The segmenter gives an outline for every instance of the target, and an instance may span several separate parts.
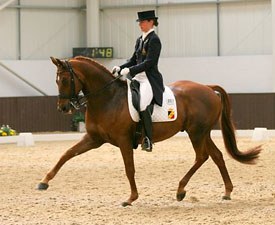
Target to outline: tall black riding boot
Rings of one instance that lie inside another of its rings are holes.
[[[144,150],[150,152],[152,151],[152,141],[151,143],[152,137],[152,121],[150,107],[149,105],[146,109],[146,110],[140,112],[140,115],[144,129],[145,133],[145,136],[142,142],[142,150]]]

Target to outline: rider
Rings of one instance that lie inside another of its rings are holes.
[[[155,16],[155,11],[153,10],[138,12],[138,17],[137,21],[143,34],[136,40],[135,50],[131,58],[124,64],[120,66],[114,66],[112,73],[119,72],[125,80],[127,75],[140,83],[140,91],[141,95],[140,104],[140,118],[141,118],[145,133],[145,137],[142,143],[142,150],[152,151],[152,121],[151,117],[152,111],[152,106],[154,103],[160,106],[162,106],[164,88],[163,79],[161,74],[158,69],[158,63],[161,50],[161,44],[160,40],[158,36],[154,31],[154,26],[158,26],[158,17]]]

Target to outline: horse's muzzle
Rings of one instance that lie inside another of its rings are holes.
[[[70,103],[66,103],[68,104],[58,104],[58,108],[57,106],[58,111],[63,113],[68,114],[72,113],[72,108]]]

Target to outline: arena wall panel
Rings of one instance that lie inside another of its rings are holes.
[[[217,84],[223,87],[229,93],[263,93],[274,92],[275,88],[275,78],[272,71],[272,55],[258,55],[254,56],[198,57],[190,57],[178,58],[174,57],[166,58],[161,57],[159,63],[159,69],[163,76],[165,85],[179,80],[189,80],[205,84]],[[49,60],[10,60],[0,61],[2,63],[48,95],[49,96],[55,96],[59,93],[55,82],[56,74],[56,66]],[[0,97],[38,96],[42,95],[24,83],[0,66],[0,74],[1,78],[0,87]],[[120,65],[126,61],[126,59],[96,59],[106,67],[111,70],[114,65]]]
[[[231,98],[233,112],[232,113],[235,123],[237,129],[253,129],[256,127],[264,127],[270,129],[275,129],[275,93],[259,93],[255,94],[251,93],[249,94],[230,94]]]
[[[72,115],[65,115],[57,111],[57,97],[53,96],[47,97],[36,97],[20,97],[4,98],[0,98],[0,125],[4,124],[9,125],[13,128],[20,132],[36,132],[59,131],[71,131],[71,123]]]
[[[65,115],[57,111],[56,105],[57,97],[52,96],[50,97],[22,97],[0,98],[0,124],[8,124],[13,128],[20,132],[37,132],[60,131],[71,131],[72,129],[71,125],[72,115]],[[237,129],[253,129],[256,127],[265,127],[269,129],[275,129],[275,93],[265,93],[251,94],[244,93],[246,94],[230,94],[232,105],[232,114]]]

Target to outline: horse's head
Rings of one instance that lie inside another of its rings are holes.
[[[78,103],[79,96],[78,95],[81,90],[82,90],[83,86],[83,85],[80,79],[74,71],[71,65],[68,61],[63,61],[57,58],[51,57],[50,57],[52,61],[56,66],[57,68],[56,83],[58,87],[59,95],[58,103],[57,104],[58,110],[64,113],[71,113],[74,108],[76,108],[75,104]]]

